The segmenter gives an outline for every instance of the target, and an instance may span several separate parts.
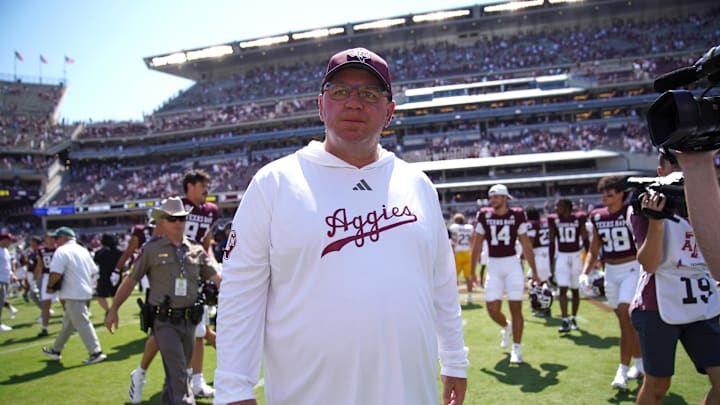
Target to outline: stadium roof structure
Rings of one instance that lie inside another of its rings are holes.
[[[476,40],[481,35],[509,34],[535,27],[546,27],[549,21],[558,26],[573,26],[585,21],[614,18],[619,14],[648,15],[682,7],[695,7],[699,10],[712,7],[712,1],[702,0],[687,0],[681,3],[674,0],[587,0],[580,1],[560,0],[542,0],[519,2],[497,0],[507,6],[495,8],[491,5],[476,5],[417,14],[400,15],[379,20],[340,24],[297,32],[280,33],[272,36],[210,45],[206,47],[179,51],[144,57],[147,68],[193,80],[219,80],[231,78],[235,74],[270,65],[294,64],[300,60],[313,63],[324,63],[329,55],[343,49],[355,46],[371,47],[380,53],[387,49],[412,46],[429,40],[455,42],[459,39]],[[515,5],[521,3],[531,7],[516,9]]]
[[[440,171],[446,170],[504,166],[567,162],[581,160],[619,158],[624,158],[623,153],[604,150],[594,150],[590,151],[571,151],[513,155],[490,157],[473,158],[418,162],[411,164],[416,168],[425,172]]]
[[[439,191],[450,189],[454,190],[466,188],[488,187],[500,183],[507,185],[534,184],[545,184],[551,182],[569,182],[581,180],[596,180],[606,176],[642,176],[647,174],[643,172],[635,170],[627,170],[625,171],[607,171],[586,173],[568,174],[564,174],[541,176],[530,176],[514,178],[505,178],[501,179],[495,178],[490,178],[483,180],[456,181],[440,183],[435,181],[434,187]]]

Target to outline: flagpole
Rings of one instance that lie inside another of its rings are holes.
[[[39,62],[39,83],[42,84],[42,64],[43,66],[42,59],[42,55],[40,55]]]
[[[17,81],[17,75],[16,71],[17,63],[17,57],[14,53],[13,55],[14,67],[14,81]]]

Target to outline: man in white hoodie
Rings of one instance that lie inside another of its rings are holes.
[[[296,153],[268,164],[255,175],[237,210],[224,254],[224,279],[219,298],[215,403],[256,404],[253,387],[257,384],[263,360],[266,404],[362,404],[385,403],[413,405],[438,403],[436,368],[440,358],[444,404],[462,404],[466,389],[467,350],[464,346],[453,255],[436,193],[428,178],[378,145],[381,133],[391,120],[394,108],[388,64],[378,55],[361,47],[337,53],[330,59],[318,97],[320,117],[326,126],[325,141],[314,141]]]

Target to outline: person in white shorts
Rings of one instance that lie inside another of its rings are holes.
[[[582,246],[588,246],[588,237],[586,225],[586,215],[582,213],[574,213],[572,200],[562,198],[556,204],[556,215],[552,215],[549,220],[550,225],[551,257],[555,257],[553,264],[555,277],[559,290],[558,300],[559,299],[562,318],[562,324],[557,332],[564,333],[579,329],[576,320],[580,302],[579,287],[579,277],[583,269],[582,254]],[[568,318],[568,301],[567,296],[568,288],[571,292],[572,307],[570,316]]]
[[[605,271],[605,290],[608,304],[614,311],[620,324],[620,363],[611,386],[620,390],[627,390],[627,379],[640,377],[643,368],[637,332],[632,326],[629,313],[629,306],[632,301],[640,272],[640,266],[636,258],[637,250],[628,219],[629,205],[625,203],[624,178],[620,176],[605,176],[599,181],[598,188],[605,206],[592,211],[588,217],[593,224],[593,235],[586,261],[583,268],[583,274],[586,278],[595,267],[601,248]],[[631,357],[635,359],[634,368],[628,369]]]
[[[489,255],[488,272],[485,288],[485,299],[488,313],[492,320],[502,327],[501,347],[506,349],[512,337],[513,342],[510,359],[510,363],[522,363],[521,344],[523,330],[522,299],[524,294],[525,278],[520,260],[516,253],[515,243],[518,238],[521,242],[524,255],[530,267],[533,280],[539,284],[531,241],[526,234],[528,226],[523,209],[518,207],[508,207],[508,200],[512,198],[505,185],[497,184],[489,189],[490,207],[482,208],[477,215],[477,223],[472,243],[471,264],[475,270],[482,244],[487,238]],[[507,293],[512,322],[509,322],[501,310],[502,296]]]
[[[542,217],[540,210],[534,207],[528,207],[526,211],[528,222],[528,227],[527,234],[532,244],[535,258],[536,271],[541,284],[547,284],[551,276],[551,270],[549,254],[550,237],[549,224],[546,218]],[[547,308],[537,309],[532,314],[537,317],[549,317],[551,312],[549,305]],[[528,269],[528,278],[532,277],[530,269]]]
[[[50,266],[56,247],[54,238],[48,233],[44,239],[45,244],[39,248],[39,256],[34,273],[36,279],[40,280],[41,319],[42,327],[41,332],[38,333],[38,337],[49,336],[48,328],[52,303],[58,301],[56,292],[48,293],[47,288],[50,276]]]

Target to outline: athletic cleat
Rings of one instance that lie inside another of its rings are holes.
[[[198,398],[212,398],[214,395],[215,389],[210,386],[205,382],[204,378],[200,378],[199,383],[195,383],[196,379],[192,379],[191,387],[193,392],[194,396]]]
[[[578,328],[575,318],[571,318],[570,321],[570,329],[575,331],[579,330],[579,326]]]
[[[99,352],[91,354],[89,358],[82,361],[82,363],[87,365],[101,362],[107,358],[105,354],[101,352]]]
[[[142,390],[145,383],[145,372],[138,368],[131,373],[131,384],[128,392],[130,403],[134,404],[138,404],[142,402]]]
[[[627,386],[627,375],[620,369],[618,369],[616,373],[615,377],[611,384],[611,388],[612,387],[622,391],[626,391],[628,389]]]
[[[56,352],[55,350],[51,348],[49,349],[45,347],[44,347],[40,350],[51,359],[54,360],[60,360],[61,358],[61,354],[60,352]]]
[[[49,335],[49,334],[48,330],[44,329],[36,335],[38,336],[36,337],[44,337]]]
[[[627,379],[636,379],[644,375],[643,370],[636,365],[632,365],[634,366],[630,367],[627,373]]]
[[[506,327],[501,330],[502,336],[501,340],[500,347],[504,349],[508,347],[512,338],[512,326],[510,322],[508,322],[506,326]]]
[[[518,347],[517,349],[513,348],[511,352],[510,361],[511,364],[519,364],[523,363],[523,362],[520,349]]]
[[[568,333],[571,329],[569,321],[563,319],[561,327],[558,330],[559,333]]]
[[[17,315],[18,311],[14,306],[10,306],[9,310],[10,312],[10,319],[15,319]]]
[[[0,332],[7,332],[12,330],[14,329],[10,326],[4,324],[0,324]]]
[[[42,316],[41,316],[37,318],[34,323],[37,324],[41,324],[42,322]]]

